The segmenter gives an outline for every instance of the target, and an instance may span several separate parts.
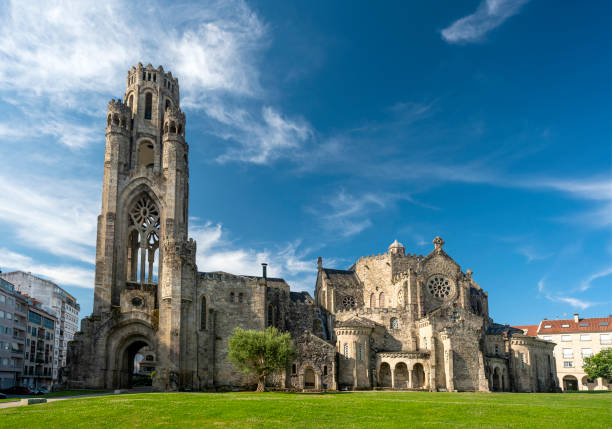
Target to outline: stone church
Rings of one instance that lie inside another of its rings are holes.
[[[142,350],[155,359],[153,388],[160,391],[249,389],[257,383],[253,377],[239,373],[227,359],[229,339],[235,327],[262,330],[269,325],[291,333],[297,349],[297,359],[290,367],[266,380],[270,386],[282,389],[367,389],[382,388],[460,391],[549,391],[557,388],[552,343],[523,335],[523,331],[494,323],[488,314],[488,294],[443,249],[444,241],[436,236],[433,252],[426,256],[406,254],[403,245],[395,241],[384,254],[361,258],[347,270],[327,269],[319,258],[314,300],[307,292],[292,292],[284,279],[267,277],[265,263],[260,276],[237,275],[221,272],[198,272],[196,264],[196,243],[188,237],[189,176],[189,148],[185,138],[185,116],[180,107],[179,81],[161,67],[139,64],[127,73],[127,89],[122,100],[111,100],[108,105],[101,212],[97,225],[94,308],[69,346],[68,365],[63,370],[63,380],[69,387],[122,388],[130,386],[135,356]]]

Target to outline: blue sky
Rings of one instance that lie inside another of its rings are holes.
[[[236,1],[179,3],[150,1],[144,4],[111,0],[104,2],[2,2],[0,17],[0,269],[30,271],[56,281],[80,299],[83,317],[92,311],[96,218],[99,212],[104,141],[104,115],[108,99],[122,97],[127,69],[139,62],[162,66],[179,78],[190,147],[190,233],[198,242],[199,271],[223,270],[239,274],[258,274],[261,262],[269,262],[270,275],[286,277],[294,290],[313,290],[318,255],[327,267],[346,268],[361,256],[383,252],[396,237],[411,253],[428,254],[436,234],[445,238],[447,251],[489,293],[490,313],[497,322],[523,324],[579,312],[586,317],[612,313],[611,47],[610,4],[605,1],[576,2],[487,0],[416,2],[248,2]]]

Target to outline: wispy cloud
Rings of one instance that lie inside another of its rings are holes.
[[[60,285],[76,286],[86,288],[94,288],[94,270],[71,265],[49,265],[37,263],[30,257],[17,253],[11,251],[5,248],[0,248],[0,266],[4,270],[17,270],[32,273],[49,279]]]
[[[567,304],[574,308],[584,310],[594,306],[602,304],[602,302],[595,302],[568,296],[564,294],[552,293],[548,292],[545,283],[545,278],[543,278],[538,281],[537,286],[538,293],[542,296],[549,301],[559,303]]]
[[[522,245],[517,248],[517,252],[525,257],[528,263],[540,260],[544,260],[549,258],[554,254],[550,253],[546,253],[539,251],[535,249],[530,245]]]
[[[598,272],[591,275],[583,281],[582,281],[580,285],[580,289],[581,291],[585,291],[591,288],[593,282],[601,278],[605,278],[612,275],[612,267],[608,267]]]
[[[222,223],[202,222],[194,218],[191,222],[190,233],[198,243],[197,252],[197,259],[198,269],[205,272],[218,271],[223,271],[235,274],[260,276],[262,271],[261,263],[265,262],[269,264],[268,273],[271,277],[283,277],[292,286],[292,290],[307,290],[312,292],[316,273],[316,258],[312,256],[311,249],[303,248],[300,239],[280,246],[273,245],[269,248],[259,249],[241,247],[236,241],[230,238],[231,234],[223,228]]]
[[[443,39],[449,43],[465,43],[474,42],[480,40],[490,31],[503,24],[506,20],[519,12],[522,6],[530,0],[484,0],[475,12],[460,19],[454,22],[448,27],[441,31]]]

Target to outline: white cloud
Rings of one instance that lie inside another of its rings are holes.
[[[554,254],[550,253],[544,253],[539,251],[535,249],[530,245],[524,245],[517,248],[517,252],[525,257],[528,263],[540,260],[544,260],[549,258]]]
[[[560,294],[552,294],[546,291],[545,278],[543,278],[538,281],[537,288],[539,293],[545,297],[548,301],[560,303],[569,304],[571,307],[576,308],[583,310],[587,309],[593,306],[601,304],[601,302],[594,302],[581,299]]]
[[[522,6],[530,0],[484,0],[475,12],[456,21],[446,28],[442,30],[441,34],[444,40],[450,43],[466,43],[481,40],[488,32],[504,23],[507,19],[519,12]]]
[[[0,221],[11,227],[16,238],[23,245],[42,250],[50,254],[68,257],[80,261],[90,263],[94,263],[94,249],[96,238],[96,221],[99,208],[98,198],[99,186],[81,180],[76,187],[73,181],[58,180],[51,177],[41,178],[28,174],[18,177],[10,174],[7,169],[0,173]]]
[[[588,277],[588,278],[581,282],[580,289],[581,291],[585,291],[591,288],[593,282],[598,279],[607,277],[611,275],[612,275],[612,267],[608,267],[603,270],[593,274]]]
[[[68,265],[48,265],[35,263],[30,257],[13,252],[5,248],[0,248],[0,266],[5,270],[17,270],[32,273],[47,278],[61,286],[74,286],[88,288],[94,288],[94,270]]]
[[[222,271],[234,274],[245,275],[261,276],[262,270],[261,263],[268,263],[268,276],[273,277],[280,277],[285,278],[294,290],[313,290],[316,271],[316,265],[315,258],[309,257],[310,249],[301,249],[301,241],[290,242],[283,246],[257,250],[252,248],[243,248],[228,238],[230,234],[224,230],[222,225],[210,222],[202,223],[197,220],[191,219],[190,234],[198,243],[196,260],[199,271],[207,272]]]

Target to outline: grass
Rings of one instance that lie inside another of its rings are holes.
[[[595,395],[587,393],[565,394],[455,393],[403,392],[372,392],[321,394],[266,393],[246,393],[150,393],[70,399],[39,405],[0,409],[0,428],[42,427],[48,428],[197,428],[210,426],[240,428],[299,428],[322,427],[362,428],[385,427],[393,428],[418,427],[441,427],[445,426],[491,428],[506,427],[525,428],[608,428],[612,419],[612,393]]]

